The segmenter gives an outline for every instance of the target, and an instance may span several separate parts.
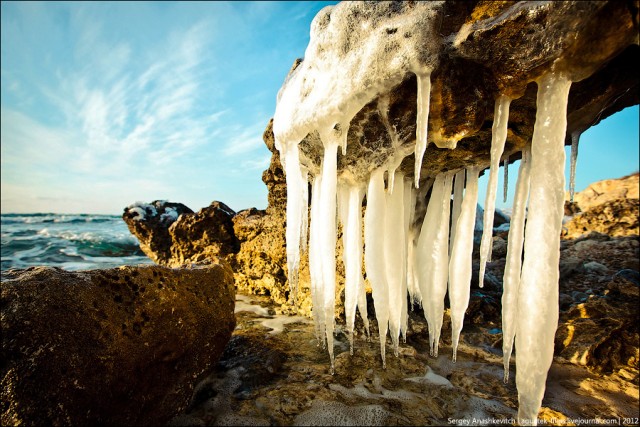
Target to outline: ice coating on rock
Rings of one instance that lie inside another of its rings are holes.
[[[558,292],[560,242],[559,238],[564,211],[565,165],[564,143],[567,121],[566,116],[568,97],[571,81],[561,74],[551,72],[542,76],[538,82],[537,110],[531,149],[531,161],[529,207],[526,224],[523,262],[518,299],[518,311],[515,344],[517,355],[516,383],[519,397],[518,422],[522,425],[535,425],[544,393],[547,374],[553,358],[554,338],[559,315]]]
[[[487,260],[491,258],[489,254],[492,245],[493,225],[497,187],[499,163],[503,152],[507,134],[507,130],[509,111],[509,107],[511,99],[504,95],[502,95],[495,101],[494,118],[492,129],[491,154],[491,161],[489,179],[487,186],[487,190],[486,199],[484,207],[483,230],[480,251],[480,259],[479,288],[483,287],[485,269]]]
[[[571,145],[570,164],[570,181],[569,185],[570,201],[572,202],[574,201],[575,185],[575,179],[577,160],[578,155],[579,141],[581,134],[580,132],[573,132],[571,135],[572,141]]]
[[[380,168],[372,171],[367,190],[367,206],[365,212],[364,238],[365,242],[365,268],[372,291],[377,322],[378,322],[381,356],[384,368],[386,367],[385,354],[385,346],[389,320],[389,314],[388,287],[383,260],[385,255],[384,236],[386,205],[383,170]]]
[[[517,303],[520,280],[526,209],[529,193],[529,180],[531,164],[530,157],[531,157],[530,146],[523,151],[517,180],[508,238],[508,243],[503,280],[502,313],[503,347],[504,381],[508,383],[509,375],[509,364],[512,351],[516,327],[518,301]]]
[[[423,307],[428,324],[431,356],[437,357],[439,340],[444,314],[444,298],[447,290],[448,266],[449,224],[452,180],[453,176],[451,173],[437,175],[418,242],[418,273],[421,293],[423,297]]]
[[[467,171],[467,184],[458,219],[455,223],[456,233],[452,240],[451,258],[449,264],[449,297],[451,309],[452,335],[453,361],[455,362],[460,333],[463,325],[464,315],[469,303],[471,277],[472,273],[472,260],[473,242],[478,194],[478,179],[479,171],[476,167]],[[455,175],[457,180],[459,175]]]
[[[314,131],[332,128],[336,124],[348,124],[356,113],[379,95],[387,92],[402,81],[410,73],[428,73],[437,63],[439,51],[436,12],[441,6],[442,2],[393,3],[389,2],[345,2],[334,6],[327,6],[318,13],[311,24],[310,39],[303,61],[289,76],[279,92],[273,127],[275,136],[282,141],[299,141]],[[391,37],[393,41],[393,48],[388,48]]]

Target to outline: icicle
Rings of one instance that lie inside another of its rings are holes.
[[[311,293],[313,308],[313,314],[315,326],[316,337],[318,341],[318,345],[322,344],[323,348],[325,347],[325,321],[324,316],[325,312],[323,308],[324,283],[322,277],[322,264],[319,255],[319,236],[322,231],[322,222],[319,214],[321,201],[320,199],[322,175],[318,174],[313,181],[311,207],[310,235],[309,242],[309,264],[311,287]]]
[[[465,181],[465,171],[464,169],[455,174],[454,189],[454,194],[452,212],[451,216],[450,247],[450,253],[453,248],[453,244],[455,236],[456,230],[456,224],[461,211]]]
[[[417,79],[417,119],[416,136],[415,159],[414,173],[415,177],[415,188],[419,188],[420,175],[422,166],[423,157],[427,147],[428,142],[427,137],[430,96],[431,85],[430,72],[426,73],[416,73]]]
[[[389,297],[389,330],[391,337],[395,356],[398,357],[400,331],[402,320],[402,310],[403,306],[402,299],[406,299],[406,288],[403,295],[403,284],[406,279],[406,244],[404,226],[405,222],[404,213],[404,185],[400,185],[391,194],[387,194],[386,201],[385,227],[384,232],[385,255],[382,261],[385,268]],[[398,172],[396,178],[402,184],[405,178],[402,173]]]
[[[509,363],[513,345],[517,315],[517,300],[520,281],[521,265],[527,200],[529,195],[530,151],[530,146],[522,151],[522,158],[518,175],[508,238],[508,244],[503,281],[502,312],[504,383],[508,382],[509,376]]]
[[[443,320],[444,308],[444,298],[447,290],[448,268],[448,242],[452,178],[453,174],[440,174],[436,178],[418,243],[419,280],[425,313],[429,326],[430,352],[432,356],[437,357],[440,334]]]
[[[324,155],[322,165],[322,177],[320,193],[320,204],[318,212],[321,224],[318,242],[319,246],[318,253],[322,267],[322,278],[324,290],[323,306],[325,311],[324,317],[327,346],[331,361],[331,371],[333,375],[334,369],[333,336],[335,317],[335,276],[336,272],[335,259],[336,239],[337,234],[336,213],[337,185],[337,150],[340,140],[332,133],[320,135],[324,145]]]
[[[538,83],[537,110],[532,141],[529,207],[525,234],[524,255],[518,299],[518,310],[515,343],[517,354],[516,382],[519,398],[518,422],[522,425],[535,425],[544,393],[547,374],[553,359],[554,339],[559,313],[558,292],[560,244],[560,236],[564,211],[565,165],[564,143],[567,123],[566,116],[568,96],[571,83],[565,76],[550,73],[541,77]]]
[[[389,314],[388,289],[384,267],[382,261],[385,254],[384,248],[385,202],[383,169],[380,168],[372,172],[367,189],[367,205],[365,213],[365,225],[364,229],[365,247],[365,264],[367,276],[371,286],[377,322],[378,322],[381,356],[383,365],[386,369],[385,349],[386,337],[388,328]]]
[[[307,205],[304,201],[303,193],[307,191],[306,182],[306,178],[301,170],[299,159],[299,152],[297,144],[280,145],[284,148],[283,155],[287,186],[287,204],[286,215],[287,219],[286,236],[286,249],[287,257],[288,279],[293,300],[295,305],[297,299],[298,285],[298,272],[300,260],[300,253],[301,241],[303,234],[302,229],[306,222],[304,218],[307,214]]]
[[[480,263],[479,288],[483,287],[485,269],[490,249],[492,245],[493,223],[497,185],[499,164],[506,140],[509,111],[509,107],[511,99],[502,94],[495,102],[494,119],[492,130],[491,157],[490,173],[484,210],[483,231],[480,250]]]
[[[309,178],[308,169],[301,166],[302,180],[303,185],[301,189],[302,203],[301,209],[302,219],[301,231],[300,248],[300,252],[304,253],[307,249],[308,232],[309,224],[309,220],[308,216],[309,210]]]
[[[449,265],[449,297],[451,309],[452,335],[453,361],[456,361],[457,350],[460,334],[463,324],[465,312],[468,306],[470,293],[470,283],[472,272],[472,257],[474,230],[477,206],[478,192],[478,183],[479,169],[473,168],[467,171],[467,185],[458,220],[454,224],[456,232],[452,241],[451,259]],[[456,184],[457,186],[458,175],[456,175]]]
[[[345,268],[345,314],[351,354],[353,354],[353,335],[356,311],[358,300],[361,296],[361,287],[363,291],[362,264],[362,214],[361,209],[364,192],[362,188],[354,184],[339,186],[340,215],[343,228],[343,253]],[[362,306],[360,309],[362,315]]]
[[[505,158],[503,165],[504,172],[503,187],[503,202],[505,203],[507,202],[508,190],[508,178],[509,162],[509,158],[508,154]]]
[[[571,148],[570,165],[570,185],[569,183],[570,200],[573,204],[574,199],[575,187],[575,179],[577,159],[578,155],[579,141],[581,133],[576,131],[571,134],[572,140]]]
[[[403,305],[402,312],[401,332],[404,344],[406,341],[406,335],[408,327],[408,319],[407,294],[410,281],[413,287],[413,277],[415,273],[413,265],[413,253],[414,241],[413,243],[412,225],[415,206],[416,192],[413,187],[413,183],[409,180],[404,180],[404,232],[406,253],[405,262],[405,274],[403,279],[402,300]],[[412,304],[413,302],[413,295],[412,298]]]

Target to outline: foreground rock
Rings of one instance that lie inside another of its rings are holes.
[[[165,423],[187,404],[197,380],[207,373],[220,356],[235,326],[234,307],[235,292],[230,268],[214,264],[207,269],[173,270],[161,267],[122,267],[117,269],[70,272],[55,268],[40,267],[7,272],[2,283],[2,406],[1,425],[159,425]]]

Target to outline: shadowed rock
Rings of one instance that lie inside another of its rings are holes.
[[[55,268],[39,267],[3,273],[1,304],[2,332],[2,392],[1,425],[162,425],[187,406],[197,380],[207,373],[220,356],[235,327],[234,305],[235,293],[231,271],[228,266],[214,265],[208,268],[176,270],[159,267],[122,267],[117,269],[70,272]]]

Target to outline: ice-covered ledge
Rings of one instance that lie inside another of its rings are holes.
[[[288,279],[295,299],[301,255],[308,248],[311,296],[318,340],[326,344],[333,365],[333,336],[336,290],[336,251],[338,224],[342,225],[345,273],[345,317],[351,342],[356,309],[367,319],[363,267],[374,301],[384,367],[387,331],[398,356],[399,340],[407,331],[407,295],[422,306],[428,323],[431,355],[437,357],[447,291],[451,307],[453,360],[469,299],[473,240],[479,171],[490,167],[480,258],[479,284],[482,288],[486,262],[491,259],[491,234],[499,163],[521,158],[508,244],[502,305],[505,382],[513,346],[518,349],[516,382],[519,396],[519,424],[535,424],[553,354],[553,339],[558,319],[558,268],[564,199],[564,143],[571,142],[574,161],[581,132],[607,115],[638,101],[634,62],[638,52],[638,6],[613,2],[519,2],[515,3],[425,2],[350,2],[323,9],[314,19],[304,61],[296,62],[279,93],[273,125],[275,145],[280,154],[287,180],[286,242]],[[310,217],[308,184],[312,187]],[[364,218],[361,209],[366,195]]]
[[[488,167],[494,101],[501,92],[514,97],[511,104],[505,154],[513,154],[511,161],[519,158],[521,149],[532,134],[535,116],[536,80],[558,60],[556,67],[568,72],[573,82],[568,103],[568,134],[582,131],[627,106],[638,104],[638,81],[635,63],[640,51],[638,47],[638,11],[630,9],[627,2],[519,2],[509,7],[495,2],[424,2],[433,10],[434,40],[427,45],[434,50],[429,116],[428,145],[422,165],[421,179],[434,178],[437,173],[473,163]],[[338,170],[358,175],[364,158],[369,167],[380,166],[393,150],[387,123],[396,129],[397,143],[412,153],[416,135],[417,95],[416,74],[407,67],[401,74],[379,84],[380,92],[355,113],[349,125],[346,156],[338,154]],[[323,150],[318,133],[310,132],[301,143],[301,161],[311,170],[318,170]],[[376,29],[389,44],[405,37],[390,18]],[[337,82],[348,74],[346,60],[332,63],[326,78]],[[304,61],[296,61],[286,81],[303,74],[311,52],[307,50]],[[358,56],[361,49],[352,35],[353,46],[337,46],[334,36],[326,44],[336,49],[349,49],[349,55]],[[407,176],[414,176],[414,157],[411,153],[398,168]],[[393,15],[412,11],[411,1],[388,6]],[[380,101],[388,104],[388,119],[380,116]],[[317,91],[340,95],[334,89],[312,86]],[[457,142],[456,150],[441,150],[436,147],[452,145]],[[321,11],[313,25],[320,26]],[[278,133],[278,113],[274,132]],[[358,24],[363,23],[363,17],[357,16]],[[337,12],[324,9],[325,14]]]

